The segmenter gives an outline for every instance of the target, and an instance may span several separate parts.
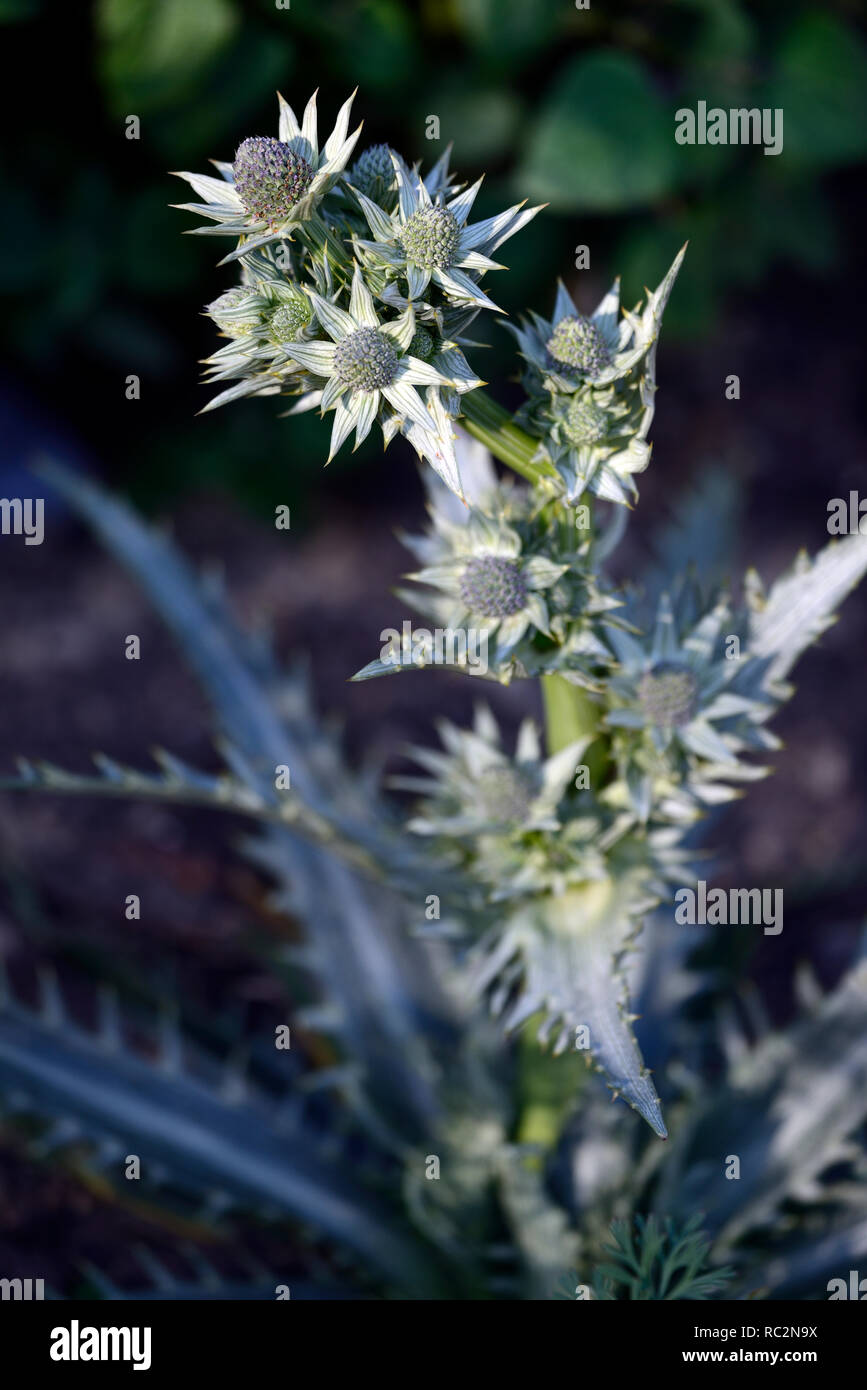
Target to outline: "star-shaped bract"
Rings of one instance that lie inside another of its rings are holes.
[[[437,452],[437,423],[415,388],[419,386],[449,386],[454,383],[433,365],[408,352],[416,331],[412,309],[391,322],[381,322],[359,267],[354,272],[348,312],[313,291],[308,292],[316,317],[332,342],[318,341],[292,344],[292,359],[325,381],[319,402],[321,412],[334,411],[329,462],[354,428],[357,448],[369,432],[378,416],[414,423],[433,463]]]
[[[502,311],[479,287],[478,280],[486,271],[504,268],[490,256],[504,242],[529,222],[542,208],[527,208],[521,203],[487,220],[470,225],[468,219],[482,181],[448,199],[441,190],[433,196],[426,181],[412,176],[398,157],[392,158],[398,183],[398,207],[390,214],[358,190],[354,189],[374,239],[357,241],[361,252],[388,269],[394,277],[406,281],[408,301],[420,300],[433,282],[453,304]]]
[[[175,205],[183,210],[200,213],[218,225],[194,229],[194,235],[229,235],[244,240],[224,261],[231,261],[259,247],[292,234],[293,228],[309,219],[347,165],[362,127],[348,135],[349,115],[355,93],[342,105],[333,129],[323,148],[319,149],[316,92],[307,103],[301,126],[289,104],[279,95],[279,138],[253,136],[239,144],[234,163],[213,161],[222,178],[180,171],[179,176],[188,182],[205,202]]]

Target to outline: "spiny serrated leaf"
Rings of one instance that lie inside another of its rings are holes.
[[[838,541],[832,541],[812,560],[803,552],[790,570],[774,583],[766,595],[757,577],[752,572],[746,580],[750,607],[750,644],[752,653],[769,661],[768,681],[782,682],[802,653],[834,620],[835,610],[867,571],[867,537],[857,534]]]
[[[164,750],[154,750],[154,757],[164,770],[160,773],[147,773],[121,764],[101,754],[93,755],[99,775],[73,773],[47,762],[18,761],[19,776],[0,779],[1,789],[38,789],[49,792],[115,796],[211,806],[243,814],[268,814],[274,811],[258,793],[235,777],[204,773],[187,765]]]
[[[616,960],[628,948],[637,926],[624,895],[610,879],[521,907],[496,934],[496,942],[475,963],[472,980],[477,991],[493,986],[520,960],[521,970],[512,992],[506,992],[499,1009],[508,1028],[541,1011],[545,1017],[538,1034],[544,1043],[553,1033],[556,1053],[575,1045],[577,1027],[588,1029],[590,1056],[606,1077],[609,1087],[638,1111],[660,1138],[668,1137],[658,1097],[644,1064],[629,1021],[625,982]]]
[[[205,1197],[213,1189],[224,1192],[230,1205],[273,1208],[310,1223],[359,1252],[386,1275],[419,1289],[430,1288],[430,1277],[419,1251],[397,1234],[382,1210],[358,1189],[351,1170],[324,1157],[316,1134],[305,1120],[302,1104],[294,1099],[281,1109],[252,1094],[246,1103],[232,1104],[181,1064],[168,1068],[124,1047],[108,1055],[98,1034],[86,1033],[67,1019],[61,1028],[13,1002],[0,1011],[0,1092],[25,1097],[22,1108],[58,1124],[73,1119],[76,1133],[85,1136],[97,1151],[108,1140],[120,1140],[123,1151],[139,1155],[145,1180],[154,1168],[182,1190]]]
[[[290,766],[293,796],[323,830],[336,821],[345,828],[344,841],[381,850],[383,830],[367,788],[357,785],[311,712],[308,690],[302,681],[283,682],[262,646],[243,633],[167,537],[146,526],[123,501],[47,461],[40,469],[93,528],[107,548],[134,575],[171,631],[214,708],[225,754],[236,775],[242,768],[244,784],[280,815],[287,798],[275,790],[274,769],[284,763]],[[393,1104],[412,1119],[412,1133],[424,1133],[439,1109],[423,1039],[417,1029],[418,1010],[437,1017],[448,1032],[453,1012],[427,967],[408,957],[424,953],[420,942],[406,947],[392,897],[382,890],[378,903],[346,864],[319,844],[306,844],[293,829],[274,824],[246,850],[275,877],[280,901],[297,914],[320,949],[317,976],[324,993],[336,995],[348,1021],[347,1036],[353,1036],[353,1056],[368,1062],[368,1079],[389,1078]],[[412,874],[422,861],[391,834],[387,859],[392,868]],[[349,1097],[363,1122],[372,1124],[370,1097],[357,1088]]]
[[[709,1227],[720,1232],[717,1247],[725,1249],[749,1231],[778,1222],[783,1205],[792,1200],[808,1201],[818,1195],[817,1180],[829,1167],[850,1157],[852,1140],[867,1117],[867,1036],[863,1025],[867,1008],[867,962],[860,962],[815,1013],[784,1035],[772,1034],[742,1056],[730,1069],[728,1082],[703,1098],[691,1130],[679,1139],[664,1172],[658,1199],[659,1210],[684,1212],[704,1206]],[[720,1156],[734,1153],[740,1160],[740,1181],[728,1182]]]

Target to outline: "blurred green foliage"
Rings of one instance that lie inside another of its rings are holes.
[[[429,161],[453,140],[456,166],[469,179],[487,170],[481,216],[501,205],[504,195],[549,201],[551,210],[510,246],[496,295],[509,311],[550,306],[555,277],[570,272],[576,244],[590,245],[593,287],[620,270],[628,303],[657,278],[684,239],[692,243],[667,325],[669,336],[707,334],[731,291],[758,286],[781,263],[809,274],[844,274],[839,194],[830,175],[867,155],[867,49],[851,1],[625,0],[578,10],[571,0],[419,0],[292,0],[287,9],[270,0],[101,0],[71,9],[31,0],[0,0],[8,65],[49,97],[29,110],[22,134],[3,159],[9,250],[0,271],[8,303],[1,329],[5,351],[29,368],[35,384],[147,504],[189,487],[218,485],[269,513],[282,479],[286,501],[296,505],[321,477],[321,428],[315,420],[283,422],[273,401],[236,409],[235,419],[193,421],[203,401],[194,363],[213,347],[209,327],[196,311],[232,278],[215,268],[217,243],[183,238],[189,220],[166,205],[182,195],[165,170],[206,167],[207,158],[230,158],[241,137],[275,130],[275,87],[299,105],[318,84],[327,117],[356,84],[366,140],[390,140],[409,158]],[[679,146],[674,141],[674,111],[702,99],[712,105],[783,107],[785,144],[779,157],[765,157],[761,147]],[[111,457],[123,412],[120,382],[126,372],[140,372],[150,423],[123,460]],[[491,380],[514,369],[506,335],[493,329],[478,368]],[[141,121],[141,141],[126,140],[124,120],[134,113]],[[441,140],[426,140],[428,116],[439,116]],[[371,443],[349,467],[379,450]]]

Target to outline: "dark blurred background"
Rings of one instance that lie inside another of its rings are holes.
[[[4,214],[0,494],[35,495],[23,471],[40,450],[95,474],[171,525],[188,554],[223,567],[241,615],[272,624],[281,656],[308,655],[321,705],[343,716],[352,754],[395,757],[406,738],[428,740],[438,711],[465,719],[480,688],[443,674],[353,686],[344,681],[377,651],[379,630],[405,615],[388,591],[408,564],[393,529],[422,521],[422,492],[412,454],[399,441],[384,456],[375,441],[323,469],[328,428],[314,417],[284,420],[274,399],[242,403],[203,417],[198,363],[218,342],[201,308],[234,278],[215,264],[230,245],[182,235],[192,218],[167,206],[189,195],[167,169],[206,170],[208,158],[229,159],[245,135],[276,133],[276,88],[299,109],[318,84],[322,126],[356,84],[364,144],[384,140],[427,165],[452,141],[455,165],[467,182],[486,170],[481,216],[525,196],[551,204],[507,249],[491,290],[506,310],[550,309],[556,277],[563,274],[586,310],[620,272],[627,305],[659,281],[685,239],[691,247],[665,319],[653,458],[619,566],[638,576],[678,497],[715,466],[735,479],[740,507],[731,574],[752,563],[770,579],[803,547],[825,544],[827,499],[863,485],[865,155],[867,151],[867,50],[856,0],[780,4],[777,0],[595,0],[586,12],[566,0],[293,1],[285,11],[268,0],[104,0],[92,5],[0,0],[5,69]],[[87,959],[108,949],[122,974],[168,970],[203,1014],[270,1008],[275,990],[248,949],[250,932],[275,930],[257,877],[227,852],[232,830],[217,815],[5,795],[0,800],[0,953],[9,958],[46,951]],[[0,567],[6,598],[0,634],[0,766],[23,753],[83,769],[93,748],[142,765],[152,744],[213,766],[204,707],[175,652],[131,584],[57,504],[42,547],[0,537]],[[730,964],[759,982],[775,1018],[789,1014],[793,967],[806,956],[829,984],[850,955],[867,898],[864,696],[867,595],[855,594],[838,624],[798,669],[799,695],[776,725],[787,742],[776,769],[716,830],[718,881],[785,886],[785,949],[757,941],[755,957]],[[10,1153],[0,1160],[0,1241],[44,1249],[46,1220],[58,1251],[112,1243],[86,1198],[67,1192],[59,1175],[38,1191]],[[760,147],[681,147],[674,142],[674,111],[703,99],[716,105],[784,108],[784,153],[767,158]],[[489,319],[474,363],[504,401],[516,400],[511,339]],[[509,726],[536,703],[535,691],[523,685],[489,694]],[[121,904],[130,891],[147,896],[143,922],[125,923]],[[126,634],[142,636],[143,661],[123,659]],[[292,531],[273,529],[276,505],[291,505]],[[574,247],[590,246],[591,270],[574,273]],[[141,401],[125,400],[125,378],[141,377]],[[440,117],[441,141],[425,140],[426,117]],[[741,400],[725,400],[725,378],[740,377]],[[139,116],[141,139],[125,139],[127,116]]]

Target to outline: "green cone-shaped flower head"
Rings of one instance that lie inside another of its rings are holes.
[[[397,180],[392,158],[392,150],[388,144],[379,144],[368,147],[363,151],[350,171],[349,182],[374,202],[381,203],[388,193],[396,188]]]
[[[282,344],[295,341],[311,321],[312,313],[310,305],[300,297],[278,306],[271,316],[268,327],[268,335],[275,344]]]
[[[236,286],[226,291],[207,306],[207,312],[221,331],[230,337],[241,337],[253,332],[260,327],[260,316],[256,310],[238,311],[238,307],[242,302],[250,297],[250,291],[241,286]]]
[[[399,367],[400,359],[396,344],[385,334],[373,328],[363,327],[343,338],[337,345],[334,358],[334,373],[345,386],[362,391],[372,391],[384,388],[391,384]]]
[[[696,711],[698,694],[698,683],[694,674],[688,667],[676,662],[661,662],[654,665],[641,679],[638,690],[639,700],[647,718],[653,725],[663,728],[677,727],[689,723]]]
[[[244,140],[237,150],[233,167],[234,186],[249,212],[257,217],[273,221],[285,218],[306,192],[313,178],[314,172],[307,160],[290,148],[289,144],[273,138],[257,136]]]
[[[561,370],[565,367],[588,377],[596,377],[610,362],[610,352],[597,327],[592,321],[580,315],[563,317],[556,325],[546,345],[553,367]]]
[[[408,350],[409,355],[416,357],[423,361],[429,361],[434,354],[435,348],[435,341],[432,335],[424,328],[419,326],[416,329]]]
[[[571,399],[567,412],[564,427],[564,432],[571,442],[577,444],[588,444],[596,442],[604,436],[607,430],[607,413],[591,398],[576,394]]]
[[[410,216],[402,231],[400,239],[408,261],[427,270],[444,270],[449,268],[458,245],[460,228],[455,216],[444,206],[421,207]]]
[[[471,556],[459,580],[460,595],[469,610],[484,617],[503,619],[514,615],[522,610],[528,599],[527,590],[518,565],[513,561],[500,555]]]

